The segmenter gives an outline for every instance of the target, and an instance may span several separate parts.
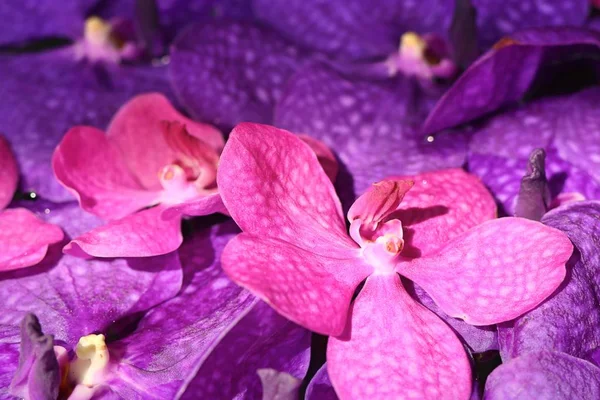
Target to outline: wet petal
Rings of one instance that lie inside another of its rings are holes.
[[[327,354],[329,375],[338,395],[342,398],[388,399],[406,396],[427,399],[437,399],[441,396],[456,399],[468,399],[471,392],[471,385],[469,361],[460,342],[448,327],[436,316],[412,300],[402,286],[398,276],[370,276],[354,303],[345,336],[329,339]]]
[[[485,399],[494,400],[533,400],[545,398],[559,400],[568,400],[573,399],[590,400],[597,399],[600,395],[600,368],[586,361],[558,352],[531,352],[523,355],[495,369],[488,378],[485,389]]]
[[[11,201],[16,189],[19,176],[18,168],[14,156],[6,139],[0,135],[0,213]]]
[[[473,325],[488,325],[512,319],[535,307],[549,296],[565,278],[565,265],[572,253],[573,247],[567,236],[557,230],[536,222],[520,218],[502,218],[486,222],[452,239],[439,251],[429,256],[414,259],[409,263],[400,263],[396,266],[399,272],[414,281],[428,293],[442,310],[450,316],[460,318]]]

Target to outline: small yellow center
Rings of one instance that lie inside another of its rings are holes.
[[[427,47],[427,43],[417,33],[411,32],[407,32],[402,35],[400,43],[400,53],[409,53],[419,57],[423,55]]]
[[[105,341],[105,336],[101,334],[99,335],[91,334],[80,338],[75,350],[77,356],[70,366],[70,370],[71,379],[76,382],[88,386],[92,386],[102,382],[102,374],[108,365],[110,357]]]
[[[86,40],[90,42],[98,45],[107,43],[110,39],[112,28],[110,24],[101,18],[94,16],[88,18],[85,22],[85,36]]]

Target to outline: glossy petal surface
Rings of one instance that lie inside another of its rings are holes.
[[[579,358],[590,358],[600,339],[597,327],[600,323],[600,311],[598,311],[598,296],[600,296],[600,255],[597,250],[600,243],[600,202],[580,202],[563,206],[545,215],[543,222],[566,233],[579,251],[569,260],[567,277],[557,291],[547,300],[525,315],[499,327],[499,338],[501,353],[505,361],[526,353],[544,350],[554,350],[563,352]]]
[[[18,177],[19,172],[16,161],[8,143],[4,137],[0,136],[0,211],[4,209],[11,201],[14,193],[17,187]]]
[[[565,400],[575,399],[588,400],[597,399],[600,395],[600,368],[586,361],[558,352],[531,352],[523,355],[497,368],[488,378],[485,390],[485,400],[535,400],[542,399]]]
[[[428,142],[415,130],[427,111],[430,100],[410,80],[401,78],[380,82],[346,79],[330,68],[322,65],[314,65],[299,72],[289,83],[285,95],[278,104],[275,121],[276,125],[295,132],[307,134],[322,141],[336,153],[348,173],[339,177],[338,182],[351,195],[343,195],[343,200],[349,204],[372,184],[388,176],[409,175],[437,169],[461,166],[465,158],[465,140],[460,136],[438,135],[432,143]]]
[[[274,103],[281,97],[284,84],[303,61],[304,55],[296,48],[265,28],[247,23],[216,22],[194,25],[181,34],[173,44],[171,51],[170,73],[175,90],[187,111],[196,118],[229,129],[242,121],[272,123]]]
[[[61,241],[63,238],[63,232],[58,226],[44,222],[38,218],[31,212],[23,208],[0,210],[0,271],[4,271],[13,270],[30,266],[36,264],[42,260],[47,252],[48,246]]]
[[[435,254],[415,259],[408,263],[399,263],[396,270],[414,281],[428,293],[442,310],[450,316],[460,318],[473,325],[488,325],[512,319],[537,306],[556,289],[565,277],[565,265],[571,255],[573,247],[566,235],[555,229],[547,227],[540,223],[518,218],[503,218],[483,223],[450,241]]]
[[[327,354],[329,375],[338,395],[342,398],[390,399],[402,396],[426,399],[438,399],[441,395],[456,399],[468,399],[471,391],[471,383],[468,359],[460,342],[452,332],[439,318],[411,299],[402,286],[398,276],[371,276],[354,302],[346,331],[343,337],[329,339]]]

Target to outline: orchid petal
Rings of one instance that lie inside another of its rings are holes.
[[[103,132],[95,128],[82,126],[70,129],[56,149],[52,161],[52,166],[58,180],[72,192],[76,195],[82,208],[104,219],[117,219],[122,218],[157,201],[159,193],[145,190],[138,182],[125,163],[119,149],[111,143]]]
[[[322,142],[307,135],[298,134],[297,136],[310,146],[316,155],[318,160],[326,174],[330,179],[334,183],[335,183],[339,170],[339,166],[337,161],[331,149]]]
[[[529,219],[539,221],[549,208],[550,204],[550,192],[547,179],[545,172],[545,153],[543,149],[536,149],[531,154],[528,161],[527,174],[522,178],[520,188],[515,207],[515,216]]]
[[[4,137],[0,136],[0,213],[11,201],[18,184],[18,169],[16,161],[8,143]]]
[[[182,244],[181,223],[181,215],[173,212],[171,218],[162,218],[165,206],[158,206],[138,212],[96,228],[76,238],[66,245],[63,251],[67,254],[85,258],[91,257],[146,257],[167,254],[177,249]]]
[[[531,352],[523,355],[495,369],[488,378],[485,389],[485,400],[535,400],[540,399],[569,400],[573,399],[592,400],[600,397],[600,368],[588,362],[560,352]]]
[[[581,358],[590,359],[600,339],[600,332],[596,329],[600,324],[600,312],[597,305],[600,294],[600,255],[597,249],[600,242],[600,202],[579,202],[561,207],[546,214],[542,221],[549,226],[559,229],[567,234],[579,252],[573,255],[568,265],[568,273],[565,280],[553,296],[523,316],[505,324],[499,326],[499,339],[502,358],[506,360],[531,352],[546,350],[557,350]]]
[[[233,280],[269,303],[273,308],[286,317],[307,328],[326,335],[338,335],[343,331],[349,306],[355,290],[360,282],[368,276],[372,269],[355,256],[349,251],[345,253],[333,248],[330,255],[319,255],[313,252],[276,239],[259,238],[243,233],[228,243],[223,255],[223,268]]]
[[[297,400],[299,396],[299,389],[302,381],[289,374],[277,371],[278,370],[267,368],[256,370],[261,380],[263,392],[263,400]]]
[[[217,213],[228,215],[228,212],[223,203],[219,193],[214,193],[206,196],[202,196],[192,200],[172,206],[166,207],[162,215],[162,219],[171,219],[175,218],[179,215],[198,216],[202,216]]]
[[[397,271],[414,281],[426,291],[446,314],[460,318],[473,325],[488,325],[512,319],[532,309],[548,297],[565,278],[565,265],[572,253],[573,247],[567,236],[561,232],[537,222],[519,218],[502,218],[486,222],[454,238],[435,254],[414,259],[409,263],[398,263]]]
[[[221,22],[196,24],[181,34],[173,43],[171,51],[170,73],[175,90],[186,109],[197,119],[207,121],[228,129],[243,121],[267,123],[272,123],[274,104],[281,96],[284,84],[295,70],[302,64],[305,56],[301,51],[280,38],[274,33],[266,28],[248,23]]]
[[[0,212],[0,271],[5,271],[18,269],[37,264],[44,258],[47,252],[49,245],[60,242],[64,236],[63,232],[58,226],[44,222],[38,218],[31,212],[23,208],[18,208],[14,209],[7,209]]]
[[[368,278],[363,288],[354,302],[347,330],[342,338],[329,338],[327,353],[329,376],[337,393],[342,399],[357,398],[382,399],[396,398],[401,395],[423,399],[437,399],[444,397],[455,399],[468,399],[471,392],[470,366],[467,356],[460,342],[448,327],[435,315],[411,299],[402,286],[399,277],[395,276],[372,276]]]
[[[327,372],[327,364],[324,364],[317,372],[310,382],[307,388],[306,393],[306,400],[339,400],[332,385]]]
[[[276,238],[306,249],[325,252],[330,252],[332,247],[351,249],[355,246],[347,235],[339,201],[330,180],[325,174],[313,151],[297,137],[289,132],[265,125],[242,123],[233,130],[222,154],[217,176],[218,188],[224,203],[233,218],[243,231],[259,237]]]

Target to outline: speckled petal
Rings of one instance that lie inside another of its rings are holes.
[[[170,73],[175,90],[187,111],[197,119],[228,129],[243,121],[251,122],[272,123],[274,103],[281,97],[283,86],[294,71],[302,64],[304,56],[301,51],[283,40],[268,29],[248,23],[215,22],[200,24],[190,27],[177,38],[171,48]]]
[[[353,295],[360,282],[368,276],[372,269],[358,258],[358,250],[354,256],[349,252],[345,254],[334,249],[329,256],[322,256],[279,240],[263,239],[243,233],[230,242],[223,255],[223,268],[234,281],[266,301],[281,314],[307,328],[325,335],[338,335],[343,331],[349,306]]]
[[[14,376],[19,360],[19,338],[13,336],[13,340],[5,341],[3,337],[0,338],[0,398],[14,400],[18,397],[11,396],[9,392],[10,384]],[[7,333],[13,333],[11,332],[6,332],[2,331],[3,336]]]
[[[504,39],[475,62],[453,85],[439,101],[428,117],[423,128],[424,133],[430,133],[468,122],[498,109],[503,106],[513,104],[522,99],[540,68],[546,65],[542,62],[542,56],[550,54],[564,46],[573,46],[585,44],[596,47],[600,46],[600,36],[596,32],[574,28],[549,28],[522,31]],[[545,57],[544,59],[556,62],[556,57]]]
[[[133,333],[112,345],[116,352],[122,351],[119,374],[110,382],[111,390],[122,398],[143,398],[154,397],[164,399],[174,399],[186,380],[191,378],[199,367],[212,353],[226,334],[251,310],[257,299],[228,279],[220,268],[220,254],[227,241],[239,231],[232,222],[206,229],[198,230],[185,241],[179,251],[184,277],[184,287],[177,296],[153,309],[144,316]],[[256,371],[243,371],[253,375]]]
[[[233,218],[243,231],[259,237],[277,238],[302,248],[328,253],[341,249],[348,252],[357,246],[348,237],[339,201],[332,184],[320,165],[316,156],[309,146],[290,132],[265,125],[242,123],[233,130],[223,152],[218,170],[217,181],[220,193],[224,203]]]
[[[383,82],[375,82],[346,79],[332,69],[322,65],[313,65],[302,70],[290,81],[285,95],[277,106],[275,124],[291,131],[307,134],[322,141],[338,155],[343,168],[351,175],[341,182],[344,176],[340,175],[337,182],[348,186],[353,195],[343,197],[344,201],[350,203],[373,183],[392,175],[409,175],[437,169],[462,166],[466,155],[464,138],[460,135],[450,137],[444,134],[438,135],[431,144],[415,131],[425,114],[431,101],[411,80],[400,78]]]
[[[4,137],[0,135],[0,212],[10,203],[17,187],[19,173],[16,161],[8,143]]]
[[[327,364],[324,364],[317,372],[308,385],[306,392],[306,400],[338,400],[338,396],[337,396],[329,378],[327,371]]]
[[[101,261],[86,261],[70,256],[60,254],[60,249],[53,249],[40,265],[24,269],[0,273],[0,295],[4,300],[0,305],[0,313],[3,317],[2,329],[5,341],[18,341],[18,327],[24,315],[29,311],[38,315],[45,332],[54,335],[56,340],[64,341],[72,345],[76,344],[80,337],[98,331],[104,331],[111,323],[131,313],[145,310],[174,296],[181,287],[181,267],[176,254],[144,259]]]
[[[461,169],[449,169],[403,177],[414,182],[414,186],[407,192],[397,211],[391,214],[389,218],[397,218],[401,220],[404,231],[405,249],[402,255],[415,257],[428,255],[444,246],[447,241],[472,228],[496,217],[496,205],[490,193],[476,176],[467,173]]]
[[[370,4],[357,0],[343,1],[337,0],[329,1],[307,2],[300,0],[293,0],[282,3],[259,0],[254,2],[254,7],[257,17],[275,28],[285,36],[305,47],[317,49],[339,59],[371,59],[375,57],[384,57],[396,50],[402,34],[407,31],[415,31],[419,33],[437,32],[442,34],[448,28],[453,8],[453,2],[442,0],[429,0],[417,2],[409,2],[401,0],[388,0]]]
[[[580,358],[589,358],[600,339],[600,334],[597,328],[600,324],[600,312],[597,299],[600,294],[600,255],[597,249],[600,244],[600,202],[579,202],[563,206],[544,215],[543,222],[566,233],[580,252],[569,260],[567,277],[556,293],[538,307],[516,320],[499,326],[499,340],[502,357],[507,360],[532,351],[551,350],[561,351]]]
[[[58,226],[44,222],[38,218],[29,210],[22,208],[0,210],[0,271],[5,271],[18,269],[37,264],[44,258],[50,245],[60,242],[63,238],[63,232]]]
[[[306,373],[310,358],[310,332],[296,325],[277,314],[266,303],[260,302],[233,327],[214,349],[202,364],[188,384],[181,399],[205,399],[226,400],[235,398],[258,399],[266,399],[258,372],[263,368],[273,368],[290,374],[297,379],[302,379]]]
[[[51,200],[58,201],[71,200],[72,196],[54,179],[51,167],[52,152],[68,129],[75,125],[89,125],[103,130],[119,107],[137,93],[157,90],[169,95],[170,89],[167,80],[165,67],[138,66],[111,66],[94,68],[84,62],[76,62],[72,48],[29,54],[0,56],[0,91],[4,99],[0,106],[0,125],[16,156],[22,174],[21,189],[35,191]]]
[[[548,297],[565,278],[565,265],[572,253],[573,247],[567,236],[558,230],[546,226],[541,223],[520,218],[502,218],[483,223],[451,240],[436,253],[429,256],[414,259],[408,263],[401,262],[396,266],[399,272],[414,281],[425,290],[445,313],[474,325],[487,325],[510,320],[532,309]]]
[[[163,218],[163,214],[166,208],[162,206],[158,206],[146,209],[98,227],[77,237],[65,246],[63,252],[82,258],[95,257],[113,258],[118,257],[146,257],[166,254],[176,250],[181,245],[183,238],[181,232],[181,214],[174,213],[168,218]]]
[[[335,390],[342,399],[360,398],[381,399],[408,397],[424,399],[438,399],[442,396],[454,399],[468,399],[471,392],[471,376],[468,358],[460,342],[448,327],[435,315],[411,299],[404,289],[397,275],[369,277],[353,305],[346,332],[339,338],[329,338],[327,353],[327,369]]]
[[[560,352],[531,352],[523,355],[495,369],[488,378],[485,389],[485,400],[537,400],[541,399],[564,400],[578,399],[585,400],[592,400],[600,398],[600,369],[591,363]]]

